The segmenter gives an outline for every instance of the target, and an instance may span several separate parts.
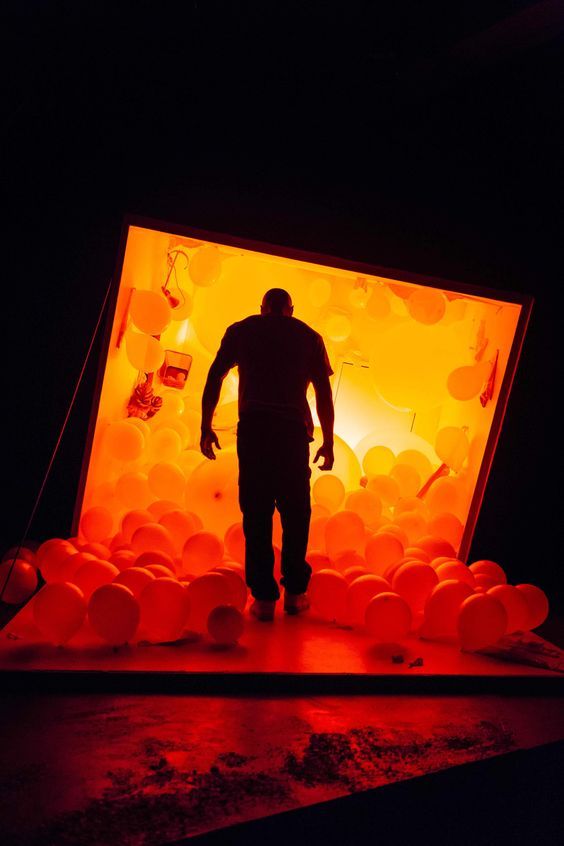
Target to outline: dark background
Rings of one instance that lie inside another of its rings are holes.
[[[3,4],[1,30],[3,235],[1,364],[2,368],[1,539],[4,548],[18,540],[25,526],[68,406],[116,258],[123,216],[130,213],[506,290],[533,294],[535,305],[470,556],[494,558],[507,568],[511,582],[530,581],[544,587],[562,611],[560,526],[562,522],[558,361],[563,332],[558,300],[561,279],[564,6],[556,2],[342,2],[185,2],[181,11],[165,2],[28,2]],[[69,532],[95,377],[97,346],[30,535],[39,539]]]

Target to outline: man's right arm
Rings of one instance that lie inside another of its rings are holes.
[[[333,440],[334,416],[334,409],[331,386],[328,373],[316,379],[313,383],[316,396],[316,407],[323,435],[323,441],[322,445],[318,450],[313,460],[315,464],[320,457],[324,458],[323,464],[319,465],[321,470],[328,470],[332,469],[334,462]]]

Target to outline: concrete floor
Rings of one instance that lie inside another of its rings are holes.
[[[484,696],[480,697],[357,696],[286,697],[80,696],[14,694],[5,696],[0,705],[2,755],[0,761],[1,842],[6,846],[87,846],[161,844],[275,813],[304,807],[373,788],[564,738],[562,698]]]

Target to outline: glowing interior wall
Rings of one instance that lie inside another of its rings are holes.
[[[205,526],[221,536],[238,519],[235,432],[237,417],[237,373],[233,370],[225,380],[214,423],[222,448],[218,461],[209,463],[199,452],[200,400],[207,372],[227,325],[258,311],[264,291],[272,287],[286,288],[293,298],[295,315],[323,334],[334,372],[332,379],[335,405],[336,461],[330,480],[313,466],[312,491],[314,506],[310,549],[322,546],[322,524],[330,513],[342,508],[360,512],[369,532],[386,522],[398,523],[415,546],[419,536],[432,533],[447,538],[463,555],[473,530],[472,504],[480,501],[486,479],[480,473],[486,448],[495,438],[492,427],[522,308],[520,304],[308,262],[130,225],[83,487],[76,517],[92,505],[105,505],[113,513],[115,534],[127,512],[152,506],[156,515],[171,505],[197,513]],[[311,389],[313,420],[318,423]]]

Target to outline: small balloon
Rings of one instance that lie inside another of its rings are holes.
[[[397,569],[392,578],[392,589],[406,600],[414,614],[423,610],[428,596],[439,581],[437,574],[431,566],[422,562],[410,562],[403,565]]]
[[[318,477],[315,481],[312,487],[312,496],[316,503],[323,505],[332,513],[338,509],[344,500],[345,496],[345,487],[342,481],[335,475],[330,473]]]
[[[163,363],[165,358],[165,351],[159,341],[149,335],[139,333],[131,329],[128,329],[125,336],[126,342],[126,351],[128,360],[135,370],[146,373],[151,373],[157,371]]]
[[[104,443],[108,451],[112,457],[120,461],[127,462],[134,461],[142,456],[145,446],[145,438],[141,430],[127,421],[123,420],[110,423],[104,434]]]
[[[506,633],[510,633],[528,630],[531,617],[527,600],[526,595],[516,587],[508,584],[500,584],[488,589],[487,594],[500,601],[503,605],[506,611],[508,619]]]
[[[391,449],[383,445],[377,445],[369,448],[362,460],[362,467],[369,480],[373,477],[381,475],[388,475],[395,463],[395,456]]]
[[[178,465],[172,462],[164,462],[158,462],[151,467],[148,473],[148,483],[151,490],[155,495],[162,500],[169,500],[182,503],[186,487],[186,477]]]
[[[407,305],[410,315],[417,321],[423,324],[429,325],[437,323],[442,319],[445,313],[447,302],[445,297],[442,292],[426,288],[416,288],[409,296],[407,300]]]
[[[116,496],[118,500],[125,508],[132,509],[145,509],[151,501],[153,497],[149,488],[147,475],[140,472],[127,472],[118,478],[115,488]]]
[[[191,279],[194,284],[200,287],[208,287],[216,282],[221,272],[222,266],[221,257],[218,249],[213,245],[204,245],[196,250],[190,261],[189,268],[189,274]]]
[[[104,561],[97,559],[93,559],[87,561],[80,566],[73,576],[73,583],[79,587],[87,601],[98,587],[111,582],[119,575],[119,569],[108,561]]]
[[[541,625],[547,619],[549,611],[549,605],[547,596],[541,589],[536,586],[527,583],[517,585],[516,587],[526,599],[529,611],[528,629],[534,629]]]
[[[341,552],[348,550],[355,550],[360,551],[364,549],[365,533],[363,521],[355,512],[345,510],[336,513],[329,518],[325,526],[325,544],[328,555],[333,559]]]
[[[457,624],[460,608],[464,600],[473,593],[473,589],[466,583],[454,580],[446,580],[441,582],[433,588],[425,603],[423,624],[420,630],[420,635],[429,638],[448,636],[455,636],[457,632]]]
[[[348,583],[344,576],[335,570],[327,569],[312,574],[308,589],[308,594],[312,608],[327,620],[343,620],[346,613],[346,595],[348,588]]]
[[[183,548],[182,555],[183,572],[191,573],[199,575],[204,573],[211,568],[219,565],[223,557],[224,551],[224,546],[223,542],[216,534],[202,530],[196,532],[188,538]]]
[[[486,575],[491,578],[496,580],[498,584],[507,583],[507,578],[505,573],[501,566],[492,560],[481,559],[470,564],[469,568],[474,575]]]
[[[187,626],[190,630],[201,633],[206,631],[208,618],[211,611],[219,605],[230,605],[231,591],[227,578],[219,572],[209,572],[195,578],[186,588],[190,603],[190,611]]]
[[[246,607],[248,596],[248,591],[244,576],[244,572],[237,571],[227,566],[218,566],[210,571],[220,573],[226,579],[230,595],[230,604],[242,612]]]
[[[162,294],[147,290],[133,289],[129,312],[132,322],[140,331],[149,335],[161,335],[171,322],[171,309],[167,301]]]
[[[373,597],[380,593],[389,592],[390,586],[386,579],[379,576],[370,574],[361,576],[350,583],[346,595],[346,618],[349,623],[353,625],[363,625],[365,621],[365,614],[368,603]]]
[[[345,502],[345,509],[358,514],[367,527],[377,528],[382,509],[382,504],[377,495],[373,492],[363,488],[348,493]]]
[[[11,605],[18,605],[28,600],[34,593],[37,587],[38,581],[37,571],[35,567],[24,559],[17,558],[14,560],[5,560],[0,563],[0,593],[4,602]]]
[[[219,605],[212,609],[208,615],[207,624],[207,630],[211,638],[216,642],[223,645],[228,645],[237,643],[244,631],[245,623],[243,616],[240,610],[230,605]]]
[[[126,586],[132,593],[138,599],[142,591],[148,583],[155,580],[155,575],[145,568],[136,566],[133,566],[121,572],[114,581],[114,584],[121,584]]]
[[[111,534],[113,527],[114,520],[110,511],[106,508],[102,506],[95,506],[84,511],[80,520],[80,532],[89,542],[100,542]]]
[[[131,538],[131,543],[133,550],[139,554],[143,552],[149,552],[156,550],[163,552],[173,558],[175,555],[175,546],[171,534],[162,524],[156,523],[147,523],[136,529]]]
[[[404,552],[404,547],[402,541],[395,534],[384,531],[379,531],[366,542],[365,551],[365,558],[367,567],[375,574],[381,576],[392,566],[399,562],[403,556]]]

